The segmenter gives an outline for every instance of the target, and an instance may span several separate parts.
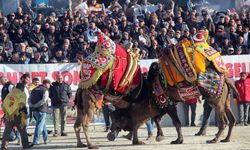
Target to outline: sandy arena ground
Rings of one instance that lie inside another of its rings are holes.
[[[198,137],[193,135],[199,130],[199,127],[182,127],[184,138],[184,143],[180,145],[171,145],[170,142],[176,139],[176,132],[174,127],[164,127],[163,129],[165,137],[165,140],[157,143],[154,139],[150,141],[146,141],[147,132],[144,126],[139,131],[139,138],[147,144],[140,146],[135,146],[131,145],[131,141],[122,138],[121,136],[126,134],[126,132],[121,132],[116,140],[112,142],[108,141],[106,137],[107,133],[103,131],[103,126],[90,126],[90,132],[92,136],[92,139],[95,144],[99,145],[99,149],[106,150],[129,150],[127,149],[135,150],[156,150],[154,149],[161,150],[250,150],[250,126],[245,127],[236,126],[233,131],[233,135],[230,143],[206,144],[206,140],[212,139],[217,131],[217,127],[208,127],[207,136],[200,136]],[[67,137],[53,137],[52,134],[49,137],[51,141],[48,145],[42,144],[36,146],[31,149],[39,149],[46,150],[50,149],[57,150],[65,149],[69,150],[80,149],[88,149],[86,148],[76,148],[76,140],[73,128],[72,126],[67,127],[68,135]],[[22,148],[20,146],[16,145],[16,141],[9,143],[9,150],[18,150]],[[227,128],[223,136],[224,138],[227,132]],[[28,132],[32,132],[30,128]],[[33,137],[30,137],[30,141],[31,141]],[[42,138],[41,139],[41,143],[43,143]],[[156,128],[154,132],[156,134]],[[83,138],[83,133],[81,135]],[[83,139],[84,143],[86,141]]]

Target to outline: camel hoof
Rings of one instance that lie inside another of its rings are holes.
[[[77,146],[78,148],[87,147],[87,145],[82,143],[77,143]]]
[[[222,140],[219,142],[230,142],[230,139],[226,139],[228,138]]]
[[[171,144],[182,144],[183,143],[183,139],[178,139],[176,140],[171,142]]]
[[[213,143],[217,143],[217,140],[215,139],[211,140],[207,140],[206,143],[212,144]]]
[[[156,139],[157,142],[160,142],[166,138],[163,136],[157,136]]]
[[[108,140],[110,141],[114,141],[116,138],[118,134],[116,133],[118,132],[113,131],[115,132],[109,132],[107,135]]]
[[[98,149],[98,146],[96,145],[92,145],[88,146],[88,149]]]
[[[135,145],[144,145],[145,143],[141,141],[138,141],[134,142],[134,140],[132,144]]]

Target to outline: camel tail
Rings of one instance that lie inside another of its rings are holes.
[[[232,89],[234,94],[237,98],[238,99],[240,99],[240,95],[237,89],[230,79],[229,78],[225,78],[225,81],[230,88]]]

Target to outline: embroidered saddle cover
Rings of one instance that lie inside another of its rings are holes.
[[[112,89],[116,92],[121,93],[119,94],[124,94],[129,91],[134,86],[140,85],[141,81],[141,77],[140,68],[138,64],[137,60],[133,59],[132,56],[127,53],[124,48],[119,45],[119,44],[114,42],[108,37],[103,33],[99,33],[98,38],[97,45],[95,49],[95,52],[88,56],[84,61],[81,67],[81,77],[80,88],[87,89],[94,85],[98,83],[99,87],[107,92]]]
[[[204,73],[200,73],[198,80],[198,86],[199,86],[205,89],[205,91],[209,93],[211,95],[215,97],[216,97],[220,96],[223,90],[223,84],[225,79],[225,75],[222,73],[217,73],[215,70],[211,69],[206,69],[208,70]]]
[[[206,72],[207,66],[206,62],[212,62],[217,71],[224,74],[227,74],[227,70],[220,54],[215,49],[210,46],[206,42],[208,36],[208,32],[206,31],[201,31],[192,37],[193,41],[186,39],[183,40],[178,43],[177,44],[175,49],[169,51],[167,55],[160,59],[160,63],[166,79],[169,85],[172,86],[185,80],[189,82],[193,82],[197,80],[198,76],[198,74]]]

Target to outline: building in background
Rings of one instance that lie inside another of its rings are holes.
[[[16,11],[19,5],[19,0],[0,0],[0,10],[2,10],[4,14],[4,15],[8,15],[8,14]]]

